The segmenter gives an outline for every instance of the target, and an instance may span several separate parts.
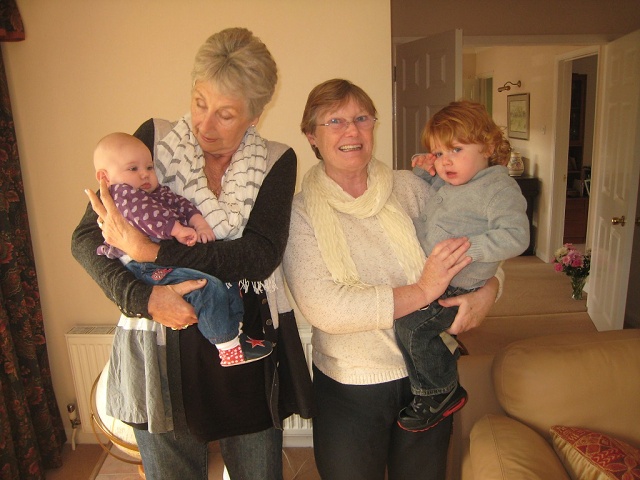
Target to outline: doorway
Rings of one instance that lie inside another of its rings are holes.
[[[564,221],[563,243],[571,243],[579,245],[585,245],[586,241],[590,193],[591,171],[593,156],[593,147],[598,59],[597,55],[591,55],[571,61],[571,90],[569,106],[569,118],[568,147],[566,156],[556,159],[561,162],[565,157],[567,162],[566,187],[566,199]]]
[[[598,62],[599,46],[592,46],[562,55],[557,59],[557,71],[556,138],[554,156],[552,196],[552,218],[550,232],[550,245],[561,245],[567,242],[578,244],[589,244],[587,233],[590,192],[590,173],[593,166],[593,156]],[[575,101],[572,105],[572,92]],[[579,81],[573,82],[576,77]]]

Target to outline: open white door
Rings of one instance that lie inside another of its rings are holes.
[[[603,51],[599,82],[600,99],[598,104],[599,116],[597,136],[597,154],[596,169],[593,173],[592,193],[594,197],[591,203],[590,223],[593,253],[587,304],[588,312],[598,330],[622,329],[628,284],[640,170],[640,30],[605,45]]]
[[[433,114],[452,101],[462,97],[462,30],[455,30],[402,44],[396,45],[395,66],[395,129],[394,134],[395,154],[394,165],[396,169],[411,169],[410,159],[413,154],[423,150],[420,144],[420,134],[426,122]]]

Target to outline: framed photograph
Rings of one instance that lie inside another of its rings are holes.
[[[508,137],[512,138],[528,140],[530,131],[529,118],[530,94],[528,93],[523,94],[507,95],[507,115]]]

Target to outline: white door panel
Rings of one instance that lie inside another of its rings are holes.
[[[395,65],[396,69],[395,94],[395,137],[394,166],[398,169],[410,169],[410,159],[413,154],[424,150],[420,143],[421,132],[427,120],[437,111],[452,101],[460,98],[462,93],[462,30],[455,30],[398,45],[396,47]]]
[[[632,249],[640,164],[640,30],[605,45],[603,52],[603,66],[600,77],[600,94],[599,109],[601,117],[599,121],[597,158],[592,187],[594,197],[592,212],[594,229],[589,291],[587,303],[588,312],[598,330],[619,329],[623,327]],[[623,218],[627,221],[614,224],[613,220]]]

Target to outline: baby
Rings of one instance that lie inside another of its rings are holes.
[[[143,142],[131,135],[119,132],[108,135],[101,139],[94,152],[94,164],[97,181],[105,180],[116,205],[126,219],[155,241],[174,238],[181,243],[191,246],[198,242],[204,243],[215,240],[214,232],[196,207],[185,198],[172,192],[168,187],[159,185],[150,151]],[[192,304],[198,317],[198,329],[218,350],[222,367],[238,365],[260,360],[271,354],[273,347],[270,341],[251,339],[239,330],[245,310],[238,285],[227,286],[217,278],[192,269],[166,267],[151,263],[137,263],[119,249],[105,243],[98,248],[97,253],[112,258],[119,258],[136,277],[152,285],[174,284],[191,279],[207,279],[205,287],[185,295],[185,299]]]

